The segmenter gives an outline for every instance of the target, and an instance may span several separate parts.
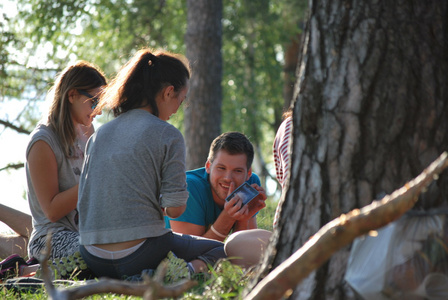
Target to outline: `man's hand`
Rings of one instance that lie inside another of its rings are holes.
[[[235,232],[238,231],[252,229],[256,229],[257,227],[256,213],[262,209],[266,206],[265,201],[267,197],[264,189],[256,184],[252,184],[252,186],[259,191],[260,194],[242,208],[247,207],[247,213],[244,218],[236,221],[233,228]]]
[[[249,215],[250,217],[254,216],[257,212],[266,207],[266,205],[265,201],[267,198],[264,188],[254,183],[254,184],[250,185],[255,188],[259,193],[260,194],[256,197],[245,206],[249,206]]]
[[[247,221],[254,216],[257,212],[266,207],[265,201],[267,198],[265,189],[256,184],[250,185],[255,188],[260,194],[247,204],[243,206],[242,200],[238,194],[237,194],[230,200],[224,204],[224,211],[231,217],[237,221]],[[235,187],[234,183],[232,181],[229,191],[228,196],[234,191]]]
[[[232,199],[224,204],[224,210],[232,219],[236,220],[240,220],[247,219],[247,215],[249,210],[247,205],[243,206],[242,199],[237,195],[235,195]]]

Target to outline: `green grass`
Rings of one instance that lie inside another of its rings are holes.
[[[191,279],[198,281],[198,285],[185,293],[180,299],[188,300],[205,299],[236,299],[242,292],[246,284],[250,279],[250,272],[230,263],[227,261],[223,261],[217,265],[216,270],[212,270],[208,276],[196,275]],[[257,218],[258,228],[272,231],[272,224],[277,202],[268,198],[266,202],[266,208],[258,213]],[[31,299],[47,299],[48,297],[44,288],[40,291],[32,293],[22,293],[19,295],[7,290],[4,288],[0,288],[0,299],[16,299],[18,298],[26,300]],[[109,300],[116,299],[125,300],[142,299],[139,297],[118,295],[114,294],[103,294],[101,295],[96,295],[85,298],[91,300]]]
[[[220,262],[219,262],[215,270],[211,270],[209,274],[195,274],[192,279],[197,281],[198,285],[189,290],[181,297],[179,299],[189,300],[202,299],[235,299],[241,294],[244,289],[247,282],[250,278],[248,271],[225,260]],[[5,288],[0,288],[0,299],[47,299],[48,297],[44,288],[42,288],[34,292],[23,292],[19,294]],[[108,294],[94,295],[84,299],[98,300],[100,299],[107,300],[118,299],[122,300],[127,299],[141,299],[140,297],[119,295],[110,293]]]
[[[179,299],[187,300],[212,299],[236,299],[242,292],[247,282],[250,278],[244,269],[232,264],[228,261],[221,261],[214,271],[213,269],[208,275],[197,274],[191,279],[198,281],[199,284],[188,291]],[[48,297],[44,288],[35,292],[22,292],[20,295],[5,289],[0,289],[0,299],[16,299],[18,298],[27,300],[30,299],[47,299]],[[133,299],[141,299],[140,297],[119,295],[110,293],[108,294],[94,295],[83,299],[100,300],[98,299],[107,300],[118,299],[122,300]]]
[[[277,205],[278,202],[273,200],[269,197],[266,201],[266,208],[260,211],[257,216],[257,222],[258,228],[267,230],[272,231],[272,226],[275,212]]]

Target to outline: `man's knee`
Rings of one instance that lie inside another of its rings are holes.
[[[262,255],[265,251],[268,245],[272,232],[266,230],[260,229],[249,230],[239,231],[230,235],[226,241],[225,246],[225,251],[230,260],[233,263],[237,264],[243,267],[250,267],[255,265],[259,263]]]

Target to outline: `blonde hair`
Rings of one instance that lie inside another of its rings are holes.
[[[71,150],[74,144],[76,137],[76,131],[71,116],[71,106],[69,100],[69,91],[75,89],[87,90],[97,88],[106,85],[106,78],[100,69],[91,63],[84,61],[79,61],[74,64],[67,67],[59,73],[54,83],[47,96],[47,100],[51,101],[51,105],[48,114],[47,125],[53,129],[58,137],[65,155],[68,157],[72,156]]]

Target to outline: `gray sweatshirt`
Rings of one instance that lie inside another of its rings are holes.
[[[161,207],[175,207],[185,205],[188,197],[186,185],[185,152],[185,144],[182,134],[175,127],[144,110],[134,109],[101,126],[88,142],[86,152],[86,156],[80,180],[78,208],[79,214],[80,244],[85,245],[123,242],[143,238],[161,236],[171,230],[165,228]]]

